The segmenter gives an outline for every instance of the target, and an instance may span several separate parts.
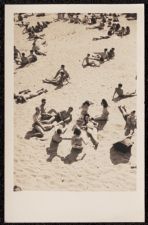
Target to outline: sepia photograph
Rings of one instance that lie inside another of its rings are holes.
[[[144,99],[140,95],[140,81],[144,82],[143,61],[140,62],[138,30],[139,22],[138,12],[131,9],[127,11],[121,8],[115,10],[106,8],[101,11],[101,7],[95,10],[79,10],[79,7],[69,10],[38,11],[31,9],[27,12],[22,10],[13,10],[13,20],[12,39],[10,48],[11,60],[10,66],[11,70],[11,89],[6,90],[11,92],[11,103],[9,107],[12,111],[13,132],[11,132],[12,144],[11,172],[13,181],[9,187],[12,193],[41,192],[58,192],[62,194],[66,192],[73,193],[103,192],[108,194],[113,192],[124,193],[135,193],[138,189],[139,169],[137,160],[140,150],[144,155],[143,142],[144,137],[140,138],[140,129],[143,123],[139,116],[143,119],[143,109]],[[141,150],[137,145],[139,137],[141,141]],[[137,99],[141,99],[141,107]],[[139,67],[143,65],[140,73]]]
[[[136,191],[136,132],[137,128],[136,109],[136,84],[137,80],[136,61],[137,49],[136,45],[137,29],[137,14],[99,13],[64,13],[52,14],[38,13],[26,14],[20,13],[14,15],[14,190],[30,190],[99,191]]]

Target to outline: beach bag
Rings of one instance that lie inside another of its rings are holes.
[[[114,143],[113,146],[115,150],[119,151],[124,153],[131,152],[131,148],[133,144],[133,141],[132,143],[131,138],[127,137],[127,138],[121,141]]]

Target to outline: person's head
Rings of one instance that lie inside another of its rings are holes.
[[[69,114],[70,113],[73,111],[73,107],[69,107],[68,110]]]
[[[91,54],[87,54],[87,57],[91,56],[89,55]]]
[[[65,65],[61,65],[61,69],[64,69],[65,67]]]
[[[38,115],[40,112],[40,108],[38,107],[36,107],[35,110]]]
[[[90,116],[89,114],[85,114],[84,116],[84,120],[86,124],[89,120]]]
[[[33,42],[32,45],[35,46],[35,42]]]
[[[75,128],[74,131],[74,135],[80,136],[81,132],[81,130],[77,128]]]
[[[134,109],[131,113],[131,115],[133,115],[134,116],[136,112]]]
[[[23,58],[25,55],[25,53],[22,53]]]
[[[90,106],[90,104],[88,100],[86,101],[81,105],[84,106]]]
[[[105,53],[107,50],[107,48],[105,48],[104,51]]]
[[[14,49],[16,49],[16,46],[14,46]]]
[[[41,102],[44,106],[46,103],[46,99],[42,99]]]
[[[102,99],[101,104],[104,108],[107,108],[108,106],[108,104],[106,100],[104,99]]]
[[[119,88],[122,88],[123,85],[120,83],[118,85]]]
[[[33,50],[30,50],[30,54],[32,55],[33,54]]]
[[[62,134],[62,130],[61,129],[57,129],[57,134],[60,135]]]
[[[113,51],[116,49],[114,48],[110,49]]]

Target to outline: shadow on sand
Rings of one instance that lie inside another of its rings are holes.
[[[124,164],[129,162],[131,155],[131,146],[129,150],[130,151],[128,151],[125,153],[122,152],[117,150],[113,147],[110,149],[110,158],[113,164],[115,165],[122,164],[120,163]]]
[[[85,153],[78,159],[79,154],[82,153],[82,148],[81,150],[73,148],[72,147],[70,154],[68,154],[65,158],[61,158],[62,161],[66,164],[72,164],[74,162],[78,161],[83,160],[86,155]]]

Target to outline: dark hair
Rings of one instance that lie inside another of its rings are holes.
[[[105,48],[104,51],[107,51],[107,48]]]
[[[81,132],[81,130],[77,128],[74,129],[74,134],[80,136]]]
[[[104,99],[102,99],[101,103],[105,109],[106,108],[108,107],[108,104],[106,100]]]
[[[61,129],[57,129],[57,133],[60,134],[62,133],[62,130]]]
[[[33,50],[30,50],[30,53],[33,53]]]
[[[25,53],[22,53],[22,56],[25,56]]]
[[[87,100],[82,104],[83,106],[86,105],[90,106],[90,104],[88,100]]]
[[[67,109],[73,111],[73,107],[70,107]]]
[[[90,117],[90,115],[86,113],[84,116],[84,125],[86,125],[87,124],[86,117]]]
[[[65,67],[65,65],[61,65],[61,67]]]
[[[87,55],[88,56],[90,56],[89,52]]]
[[[130,113],[134,113],[135,115],[136,111],[134,110]]]
[[[41,102],[45,102],[46,100],[47,99],[42,99]]]
[[[120,83],[117,85],[120,87],[122,87],[122,84]]]

